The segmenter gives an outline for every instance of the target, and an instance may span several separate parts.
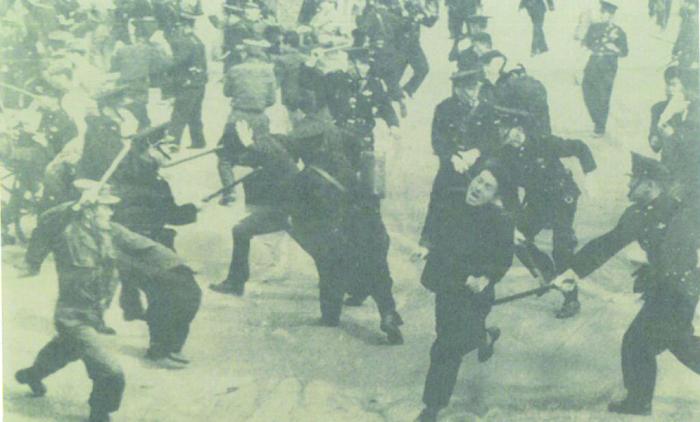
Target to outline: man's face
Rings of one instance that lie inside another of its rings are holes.
[[[606,23],[610,23],[613,19],[614,15],[613,13],[606,9],[602,9],[600,14],[600,18],[602,22]]]
[[[456,84],[455,85],[454,90],[455,94],[459,99],[463,103],[467,104],[475,102],[478,98],[480,83],[465,83],[461,82]]]
[[[680,96],[683,92],[683,86],[679,78],[673,78],[666,82],[666,86],[665,91],[668,98]]]
[[[629,183],[629,187],[628,198],[633,202],[640,204],[644,204],[649,202],[656,198],[660,192],[660,188],[659,183],[649,178],[637,177],[632,177]]]
[[[506,127],[502,133],[504,137],[504,144],[508,145],[515,148],[521,148],[524,144],[527,138],[523,127],[519,126],[513,127]]]
[[[95,204],[95,205],[85,210],[86,216],[94,227],[100,230],[108,230],[112,227],[110,225],[113,212],[112,207],[104,204]]]
[[[468,188],[466,198],[466,203],[471,206],[476,207],[482,206],[495,201],[497,197],[498,189],[498,182],[492,173],[488,170],[484,170],[474,179],[473,179]]]

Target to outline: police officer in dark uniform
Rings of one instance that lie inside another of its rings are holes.
[[[596,136],[603,136],[606,129],[614,81],[618,67],[618,59],[628,55],[628,49],[626,33],[617,25],[612,22],[618,7],[611,1],[601,0],[601,21],[590,26],[584,39],[583,43],[592,53],[585,68],[582,85],[584,100],[587,108],[595,127],[594,132]]]
[[[404,64],[400,71],[401,76],[409,65],[412,70],[412,76],[402,89],[409,97],[413,97],[418,90],[429,73],[429,65],[420,41],[421,26],[431,27],[437,22],[437,5],[432,10],[423,5],[420,0],[406,0],[403,8],[399,9],[403,22],[403,38],[400,43],[401,52],[404,57]]]
[[[681,67],[688,68],[697,68],[700,57],[698,14],[698,0],[684,0],[681,9],[681,23],[678,35],[674,44],[672,52],[674,59],[676,59]]]
[[[262,16],[260,8],[257,3],[251,2],[245,2],[245,4],[235,5],[227,3],[224,7],[226,18],[223,29],[223,38],[224,72],[225,73],[234,65],[242,63],[244,58],[241,53],[243,45],[244,39],[252,39],[261,38],[265,25],[261,22]]]
[[[648,263],[641,266],[635,273],[634,291],[643,294],[644,304],[625,334],[622,343],[622,372],[627,395],[622,401],[612,402],[608,408],[610,412],[637,415],[650,415],[657,370],[656,355],[668,349],[682,363],[696,373],[700,373],[700,339],[693,335],[693,320],[700,290],[700,272],[698,265],[697,249],[698,221],[681,231],[673,232],[670,228],[681,206],[667,191],[669,176],[668,170],[658,161],[632,153],[632,178],[628,195],[632,203],[625,211],[614,229],[591,241],[575,254],[571,262],[571,270],[561,275],[554,283],[565,291],[573,287],[569,280],[587,277],[632,242],[637,242],[646,253]]]
[[[479,10],[482,6],[482,0],[446,0],[446,4],[448,9],[448,27],[451,38],[456,40],[462,37],[464,33],[464,28],[466,23],[467,35],[472,35],[470,25],[467,24],[467,19],[471,16],[476,15]]]
[[[552,12],[554,9],[554,4],[553,0],[546,0],[546,6],[545,4],[545,0],[521,0],[519,8],[527,10],[533,24],[533,33],[531,49],[531,55],[533,56],[544,53],[548,51],[544,30],[544,20],[547,9]]]
[[[454,46],[449,56],[450,61],[456,62],[458,70],[461,71],[467,70],[478,66],[480,58],[486,53],[492,50],[492,37],[487,33],[483,32],[475,34],[470,37],[471,42],[468,48],[461,49],[460,46],[461,41],[454,44]]]
[[[486,319],[493,303],[495,286],[506,273],[512,264],[514,223],[503,207],[502,192],[509,190],[508,173],[499,165],[492,162],[483,166],[475,178],[456,172],[452,173],[449,182],[438,192],[434,191],[431,200],[436,202],[436,206],[431,206],[427,220],[433,221],[430,246],[420,283],[435,294],[436,338],[430,353],[430,366],[426,379],[423,394],[424,409],[417,420],[421,422],[436,422],[439,411],[448,405],[464,355],[478,348],[478,360],[484,362],[492,356],[494,343],[501,334],[497,327],[486,328]]]
[[[171,137],[170,141],[179,147],[184,129],[188,125],[191,141],[191,148],[204,148],[206,144],[203,131],[202,118],[202,104],[208,79],[207,70],[206,50],[202,42],[192,30],[197,16],[194,11],[182,10],[181,15],[182,24],[178,31],[173,37],[171,44],[173,55],[173,63],[171,71],[172,83],[175,89],[175,100],[170,122],[169,135]]]
[[[488,154],[498,146],[496,129],[492,124],[493,120],[489,106],[479,98],[482,81],[482,74],[479,68],[474,69],[457,72],[452,76],[453,90],[452,96],[443,101],[436,107],[433,118],[431,139],[433,151],[439,160],[439,168],[433,183],[430,206],[436,203],[433,196],[438,194],[446,183],[454,177],[455,172],[464,170],[463,168],[455,169],[454,160],[459,158],[460,154],[477,149],[483,154]],[[430,233],[434,223],[429,216],[424,225],[419,245],[430,248]],[[428,216],[432,215],[429,209]]]
[[[500,116],[500,130],[505,144],[494,156],[509,169],[515,186],[524,188],[525,194],[522,205],[518,204],[518,198],[504,198],[508,206],[517,206],[516,222],[518,230],[525,236],[525,242],[515,250],[521,261],[549,262],[549,257],[537,256],[544,254],[533,245],[536,237],[544,228],[551,228],[553,237],[552,258],[554,262],[554,273],[560,273],[568,268],[577,243],[573,226],[578,197],[580,192],[570,172],[559,159],[572,156],[577,158],[584,173],[589,173],[596,169],[596,163],[590,150],[583,141],[559,138],[553,135],[538,135],[532,132],[531,116],[521,110],[504,108],[496,106],[496,110]],[[557,318],[567,318],[576,314],[581,307],[575,290],[566,296],[564,304],[557,314]],[[553,277],[552,269],[542,269],[546,278]]]

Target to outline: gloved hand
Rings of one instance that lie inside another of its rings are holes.
[[[554,287],[561,291],[566,293],[572,291],[576,288],[578,279],[579,279],[575,272],[570,269],[564,273],[555,278],[551,283]]]

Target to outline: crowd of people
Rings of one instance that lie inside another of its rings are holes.
[[[280,24],[275,0],[224,0],[210,13],[199,0],[129,0],[110,2],[71,0],[4,0],[1,4],[3,39],[0,96],[4,124],[0,158],[15,180],[9,200],[2,204],[2,243],[22,242],[21,216],[28,211],[37,213],[37,224],[27,242],[24,276],[37,275],[45,258],[53,253],[60,290],[55,313],[56,336],[39,352],[33,364],[15,374],[38,397],[47,393],[42,380],[74,360],[83,360],[92,381],[90,421],[105,421],[120,407],[126,376],[98,337],[117,333],[102,318],[121,282],[119,302],[125,321],[145,320],[150,336],[146,357],[166,368],[184,368],[190,361],[182,352],[203,295],[192,270],[175,250],[176,225],[196,224],[201,203],[178,204],[160,169],[215,153],[222,187],[214,196],[222,207],[238,201],[236,187],[242,183],[247,214],[232,230],[233,250],[226,278],[208,287],[219,294],[243,296],[251,271],[249,259],[253,237],[286,231],[313,259],[318,275],[321,324],[338,327],[343,306],[358,306],[371,296],[388,345],[404,343],[388,260],[389,236],[382,217],[384,158],[375,147],[376,125],[386,125],[393,137],[410,111],[408,105],[431,70],[421,43],[421,28],[431,28],[443,14],[438,0],[304,0],[294,25]],[[622,366],[627,398],[609,405],[611,413],[650,414],[656,375],[656,354],[669,348],[690,369],[700,373],[700,344],[691,327],[700,289],[697,255],[700,226],[700,85],[698,81],[698,0],[681,0],[682,24],[664,75],[667,98],[652,107],[648,142],[660,159],[633,153],[628,207],[613,230],[578,249],[574,222],[581,191],[562,159],[575,156],[584,174],[597,170],[596,159],[585,140],[561,138],[552,132],[546,86],[522,66],[509,67],[490,34],[482,0],[445,0],[453,63],[452,94],[435,108],[430,141],[439,163],[415,260],[426,260],[420,282],[435,295],[436,339],[432,346],[419,421],[434,421],[450,401],[463,355],[476,350],[482,363],[492,357],[501,330],[485,323],[495,299],[495,285],[509,272],[515,256],[541,284],[539,293],[556,287],[565,298],[556,318],[573,318],[581,309],[576,285],[631,242],[639,242],[649,260],[635,274],[635,291],[644,293],[645,304],[623,338]],[[617,1],[601,0],[595,17],[578,29],[581,45],[591,53],[580,83],[595,137],[605,136],[618,61],[628,55],[627,34],[615,21]],[[219,140],[206,140],[201,114],[213,66],[222,66],[224,96],[231,98],[231,109]],[[554,0],[521,0],[533,23],[532,56],[548,52],[543,17],[555,8]],[[154,126],[149,114],[154,88],[172,109],[169,122]],[[222,43],[214,50],[199,37],[195,24],[203,19],[220,31]],[[279,101],[289,115],[288,131],[272,131],[267,111]],[[649,1],[649,11],[665,28],[671,1]],[[552,251],[539,249],[535,238],[545,230],[552,230]],[[183,159],[181,147],[185,127],[189,129],[190,149],[205,151]],[[236,179],[235,167],[254,169]]]

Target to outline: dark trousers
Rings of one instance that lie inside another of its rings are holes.
[[[182,88],[176,92],[174,105],[170,122],[169,134],[173,137],[178,145],[180,144],[182,135],[186,126],[189,127],[191,141],[191,145],[197,147],[204,147],[206,144],[203,132],[202,115],[202,105],[205,93],[205,86],[194,86],[190,87]]]
[[[299,244],[314,260],[319,276],[319,294],[321,315],[324,321],[331,323],[338,323],[341,314],[344,296],[356,282],[356,272],[362,265],[358,260],[356,251],[349,240],[348,227],[342,228],[320,227],[307,227],[302,230],[293,227],[290,233]],[[370,294],[377,305],[380,317],[395,312],[395,304],[391,288],[391,279],[386,274],[384,278],[375,278],[376,282],[370,283]]]
[[[151,121],[148,115],[147,107],[147,103],[137,102],[133,102],[126,105],[125,108],[133,114],[136,119],[138,123],[138,130],[142,130],[147,128],[151,125]]]
[[[584,70],[582,85],[584,101],[597,131],[604,132],[606,128],[609,113],[610,103],[614,82],[618,67],[617,58],[609,55],[603,56],[592,55],[589,60],[587,65]]]
[[[250,275],[249,254],[250,256],[250,244],[253,237],[285,230],[288,228],[287,218],[289,214],[272,207],[254,207],[252,213],[235,225],[232,231],[233,243],[233,248],[231,262],[226,280],[231,283],[244,284],[249,279]]]
[[[542,3],[528,7],[527,6],[527,11],[533,24],[533,34],[531,48],[531,53],[534,55],[548,51],[544,30],[544,22],[546,11],[545,5]]]
[[[403,86],[403,90],[411,96],[415,94],[429,73],[429,65],[423,49],[421,45],[419,35],[417,34],[412,36],[404,50],[405,58],[405,62],[402,67],[401,76],[409,65],[413,73],[408,82]]]
[[[392,312],[396,309],[392,291],[393,281],[388,263],[388,254],[390,243],[390,239],[381,216],[380,202],[378,198],[368,198],[362,205],[357,208],[354,214],[349,232],[351,236],[350,243],[353,250],[353,270],[354,279],[348,287],[348,293],[357,297],[363,297],[372,296],[375,301],[382,316],[387,312]]]
[[[668,349],[681,363],[700,375],[700,338],[693,335],[693,319],[697,303],[697,297],[692,297],[669,289],[655,292],[647,297],[643,306],[623,337],[622,348],[622,368],[624,384],[628,392],[628,398],[639,403],[650,403],[653,397],[657,371],[656,356]]]
[[[559,274],[568,269],[578,242],[573,226],[578,201],[573,197],[568,197],[572,199],[570,203],[564,200],[554,202],[542,200],[527,202],[519,214],[517,220],[517,227],[530,243],[528,250],[533,256],[534,262],[543,262],[549,260],[548,256],[534,245],[534,240],[539,233],[546,228],[551,228],[553,245],[552,256],[555,273]],[[567,300],[578,300],[578,288],[563,295]],[[539,257],[535,255],[543,254]]]
[[[189,334],[189,327],[199,308],[201,301],[201,290],[198,285],[191,270],[183,265],[169,270],[148,279],[142,283],[142,287],[148,299],[149,306],[146,315],[150,337],[149,356],[156,358],[163,357],[171,353],[177,353],[181,351]]]
[[[58,327],[58,335],[42,348],[38,354],[33,365],[30,370],[37,379],[43,379],[63,368],[68,364],[77,360],[82,360],[93,385],[89,400],[89,406],[99,412],[114,412],[119,408],[125,386],[125,379],[122,369],[102,343],[104,338],[97,333],[94,328],[84,325],[73,327]]]
[[[485,321],[490,311],[494,297],[494,288],[488,288],[481,293],[476,295],[466,290],[451,292],[437,293],[435,300],[436,329],[437,337],[432,346],[430,354],[430,367],[426,378],[423,396],[423,401],[426,406],[435,409],[441,409],[447,406],[454,390],[463,356],[479,347],[486,339],[486,332]]]

